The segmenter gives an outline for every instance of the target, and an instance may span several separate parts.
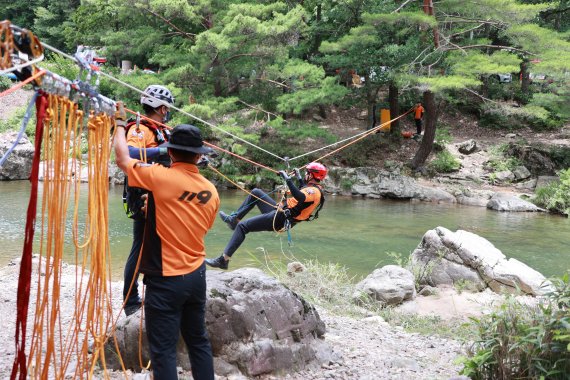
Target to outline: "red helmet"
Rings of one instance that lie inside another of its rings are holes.
[[[324,179],[326,176],[328,171],[326,167],[320,163],[316,162],[310,162],[306,167],[307,172],[312,174],[315,179],[320,181]]]

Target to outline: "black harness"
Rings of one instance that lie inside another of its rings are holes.
[[[145,203],[141,196],[149,192],[139,187],[132,187],[128,185],[128,177],[125,176],[123,192],[123,206],[126,214],[130,219],[141,220],[145,218],[145,213],[141,210]],[[169,138],[169,131],[167,130],[161,131],[155,124],[144,119],[139,122],[153,132],[156,143],[159,145],[168,140]],[[125,128],[125,133],[127,137],[131,128],[137,124],[136,121],[130,121]],[[169,166],[167,161],[166,162],[158,157],[155,159],[150,161],[150,163],[157,162],[165,166]]]
[[[316,208],[313,214],[312,214],[304,221],[312,221],[318,218],[319,217],[319,213],[323,207],[325,202],[324,192],[323,192],[321,188],[317,186],[312,186],[318,189],[320,193],[320,199],[319,204]]]

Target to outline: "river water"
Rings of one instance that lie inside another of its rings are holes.
[[[279,234],[264,232],[249,234],[243,245],[235,254],[230,264],[230,270],[245,266],[263,267],[268,264],[296,259],[337,263],[346,268],[348,273],[358,279],[387,264],[395,264],[394,253],[405,259],[416,248],[425,232],[438,226],[443,226],[453,231],[461,229],[475,233],[489,240],[508,257],[516,258],[547,276],[561,275],[570,268],[570,219],[541,213],[501,213],[477,207],[419,202],[377,200],[329,196],[318,220],[297,225],[291,232],[291,247],[286,233]],[[0,214],[0,266],[21,255],[30,185],[28,181],[2,181],[0,185],[0,199],[2,207]],[[111,248],[113,277],[120,280],[124,264],[130,248],[132,232],[132,221],[125,216],[121,202],[122,186],[111,186],[109,197],[109,236]],[[231,235],[231,231],[218,219],[206,239],[208,257],[214,257],[220,254]],[[244,196],[242,192],[234,191],[220,192],[223,211],[230,212],[237,208]],[[70,243],[65,253],[71,262],[73,253]],[[82,199],[87,195],[87,185],[81,185]],[[71,236],[72,226],[69,221],[66,236]]]

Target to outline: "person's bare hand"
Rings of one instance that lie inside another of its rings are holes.
[[[143,194],[141,197],[141,198],[144,202],[144,204],[141,208],[142,211],[146,214],[148,198],[148,194]]]

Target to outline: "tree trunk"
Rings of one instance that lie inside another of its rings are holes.
[[[398,117],[400,114],[398,94],[398,87],[392,82],[389,86],[389,93],[388,98],[389,96],[390,118],[392,119]],[[399,138],[401,136],[401,132],[399,123],[399,119],[391,123],[391,127],[390,131],[391,135],[395,136]]]
[[[528,61],[527,59],[523,59],[520,66],[521,70],[521,91],[522,95],[521,98],[521,102],[522,104],[526,104],[530,96],[530,74],[528,70]]]
[[[424,164],[432,150],[435,138],[437,111],[436,113],[435,94],[429,90],[424,92],[423,97],[423,104],[425,109],[424,122],[424,134],[419,147],[411,163],[411,167],[415,170],[419,168]]]
[[[368,119],[367,130],[372,129],[375,125],[377,121],[376,114],[376,98],[378,91],[373,88],[370,83],[368,76],[365,76],[365,80],[364,83],[366,91],[367,107]]]
[[[324,105],[319,104],[318,107],[319,112],[319,116],[320,116],[324,119],[328,118],[327,117],[327,115],[326,108],[324,106]]]
[[[310,55],[314,55],[318,54],[319,48],[322,40],[322,36],[320,31],[317,31],[314,37],[313,43]],[[318,4],[316,8],[316,12],[315,23],[317,26],[317,28],[320,28],[320,24],[322,19],[322,4]]]
[[[223,94],[223,87],[221,79],[221,68],[217,58],[216,58],[212,64],[212,72],[214,80],[214,96],[217,97],[221,97]]]

